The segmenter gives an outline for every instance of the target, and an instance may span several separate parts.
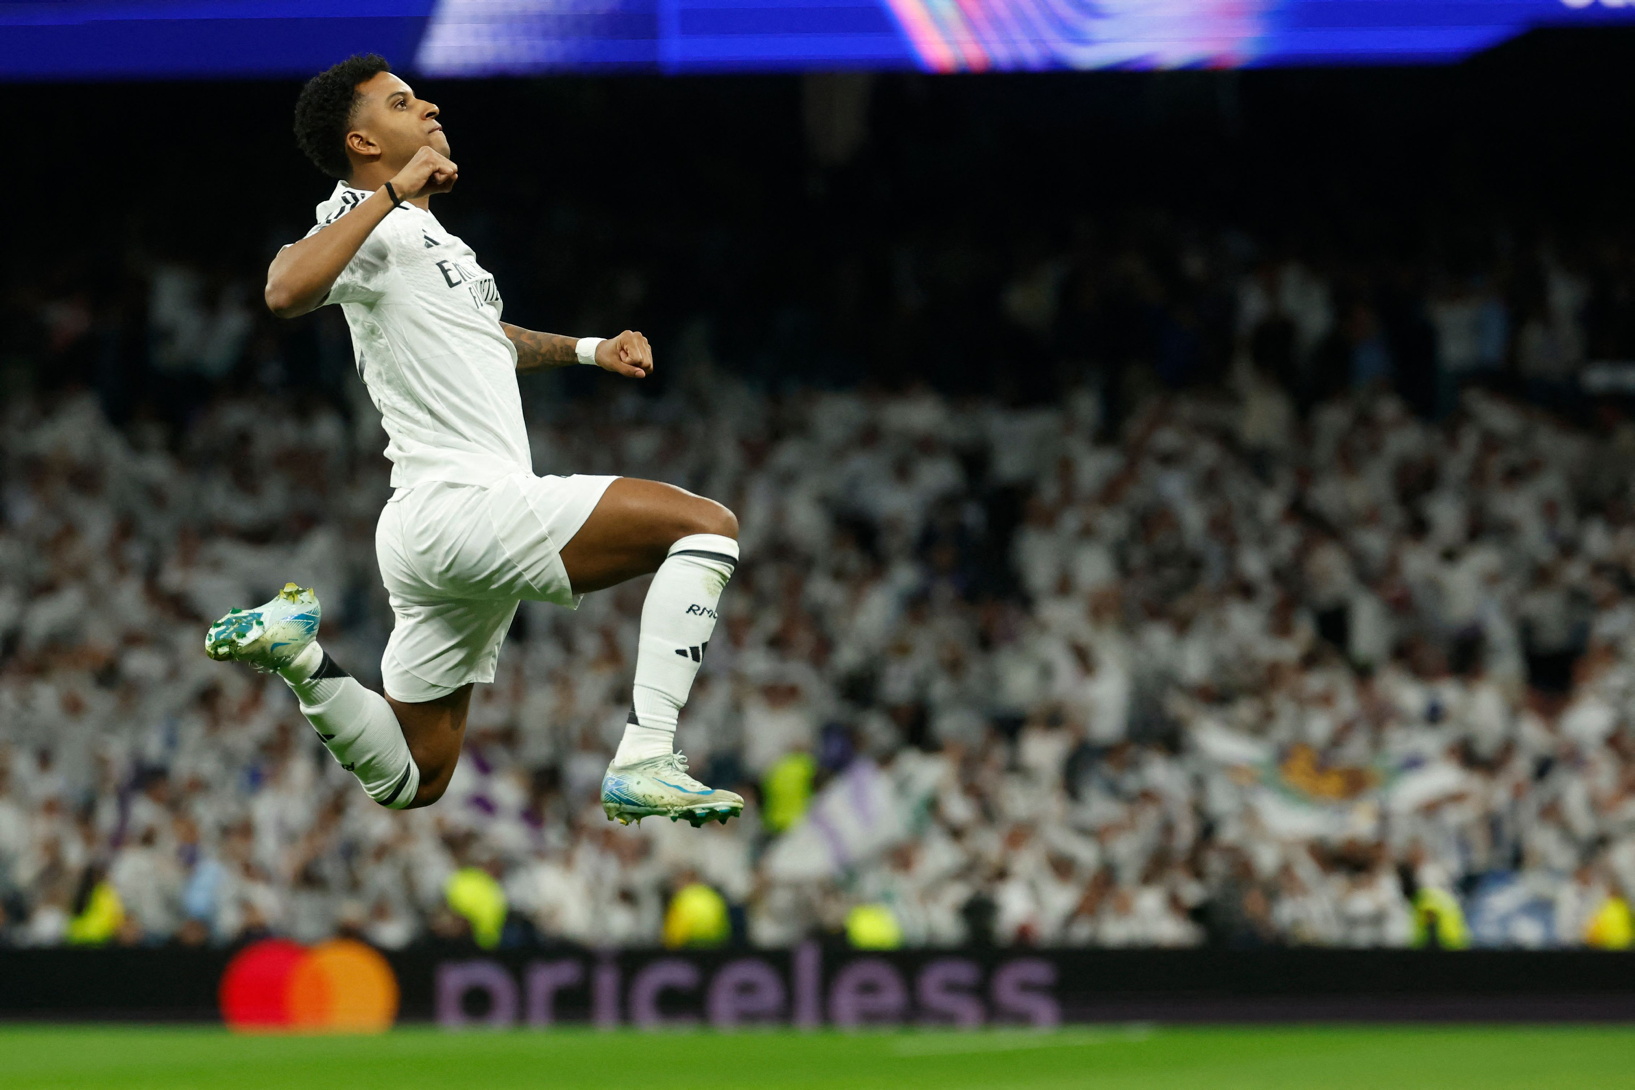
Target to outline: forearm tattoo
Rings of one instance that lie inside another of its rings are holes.
[[[529,330],[502,322],[502,328],[517,350],[517,371],[522,372],[577,364],[576,338]]]

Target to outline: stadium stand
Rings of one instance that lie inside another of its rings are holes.
[[[143,412],[114,427],[86,384],[14,386],[4,409],[0,608],[0,871],[9,943],[63,943],[103,880],[118,894],[122,942],[227,941],[270,931],[309,941],[346,929],[386,946],[466,931],[446,893],[464,867],[499,877],[510,915],[503,941],[658,942],[668,891],[704,882],[728,898],[744,939],[770,945],[841,928],[856,905],[888,905],[908,943],[1401,945],[1416,939],[1412,894],[1451,893],[1481,943],[1581,944],[1608,903],[1635,888],[1629,638],[1634,432],[1611,405],[1577,426],[1471,380],[1530,382],[1567,408],[1587,410],[1572,381],[1590,345],[1622,336],[1595,317],[1611,282],[1580,254],[1540,249],[1527,277],[1434,278],[1417,301],[1438,379],[1414,413],[1402,396],[1400,341],[1334,270],[1296,260],[1231,262],[1226,244],[1162,256],[1191,277],[1167,288],[1132,256],[1049,255],[1002,286],[1000,308],[1022,332],[1083,322],[1116,339],[1121,286],[1145,285],[1160,328],[1151,367],[1097,368],[1051,403],[862,388],[768,390],[713,362],[702,333],[670,354],[678,374],[662,397],[535,398],[537,467],[650,475],[727,498],[741,516],[747,558],[683,727],[684,749],[716,779],[757,788],[762,825],[618,831],[596,809],[596,784],[625,714],[637,592],[594,595],[577,614],[525,604],[495,682],[475,700],[468,751],[448,798],[430,811],[391,815],[363,798],[308,735],[283,688],[206,661],[198,645],[204,620],[294,578],[321,586],[328,644],[367,673],[385,638],[371,521],[386,493],[380,433],[362,398],[290,397],[265,322],[185,265],[147,269],[145,319],[152,371],[189,393],[185,431]],[[1231,350],[1220,382],[1200,383],[1164,363],[1200,295],[1216,301]],[[101,322],[72,296],[13,301],[45,359],[83,351]]]
[[[510,318],[578,333],[642,324],[660,354],[661,378],[645,390],[570,373],[525,382],[537,470],[649,475],[723,498],[741,517],[745,558],[678,737],[696,767],[754,797],[748,821],[703,829],[610,826],[595,804],[596,785],[625,718],[639,587],[593,595],[577,613],[525,604],[492,684],[474,700],[467,754],[447,798],[428,810],[389,814],[362,796],[308,733],[284,687],[204,659],[205,621],[297,579],[324,594],[326,647],[368,681],[390,623],[374,564],[373,521],[387,490],[382,440],[336,315],[278,324],[258,306],[260,261],[304,228],[286,191],[322,188],[294,174],[263,218],[188,218],[199,188],[154,186],[129,208],[100,201],[50,223],[48,257],[7,266],[0,281],[0,943],[230,943],[254,936],[358,934],[388,949],[420,941],[784,944],[811,934],[849,935],[857,945],[1628,945],[1635,883],[1635,724],[1631,724],[1635,433],[1625,412],[1635,350],[1628,223],[1590,195],[1552,218],[1505,214],[1448,191],[1323,209],[1349,179],[1393,176],[1382,123],[1341,166],[1272,158],[1242,183],[1260,202],[1238,219],[1164,196],[1085,199],[1094,160],[1077,160],[1035,205],[1007,189],[1005,110],[984,105],[953,140],[938,136],[962,85],[903,82],[881,91],[873,122],[848,151],[769,137],[721,168],[701,143],[636,215],[617,179],[584,181],[523,218],[456,194],[446,217],[498,273]],[[1542,124],[1508,182],[1524,191],[1557,156]],[[521,166],[489,183],[504,202],[538,199]],[[1413,154],[1430,157],[1453,126],[1429,110]],[[575,92],[587,115],[636,86],[589,84]],[[692,109],[715,92],[702,83],[665,85]],[[1174,126],[1160,172],[1180,176]],[[1290,197],[1319,173],[1337,188]]]

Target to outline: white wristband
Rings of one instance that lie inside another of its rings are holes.
[[[590,337],[577,339],[576,346],[576,355],[579,364],[596,366],[595,355],[597,348],[602,342],[604,338]]]

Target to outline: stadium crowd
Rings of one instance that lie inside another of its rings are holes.
[[[321,591],[330,653],[369,680],[391,621],[374,567],[373,522],[388,491],[379,424],[356,380],[292,381],[278,333],[226,284],[186,265],[149,268],[141,301],[149,399],[132,410],[126,370],[82,362],[104,323],[82,295],[14,292],[6,302],[14,333],[0,437],[0,942],[224,943],[271,932],[309,941],[344,930],[390,948],[433,936],[513,943],[789,942],[870,919],[882,944],[1628,944],[1635,882],[1635,505],[1635,432],[1612,407],[1585,413],[1575,381],[1585,357],[1628,351],[1612,257],[1570,261],[1542,248],[1528,275],[1429,277],[1410,295],[1287,256],[1237,259],[1221,246],[1020,259],[998,291],[994,320],[1020,343],[1088,345],[1087,359],[1062,349],[1059,390],[946,395],[922,384],[800,388],[722,366],[703,322],[675,336],[662,397],[624,386],[527,388],[537,469],[655,476],[724,500],[740,514],[745,556],[678,735],[695,768],[755,800],[744,821],[701,829],[611,826],[597,807],[598,782],[626,717],[641,586],[592,595],[577,612],[524,603],[491,686],[478,687],[458,777],[436,807],[398,814],[374,805],[311,737],[284,685],[203,657],[204,623],[293,579]]]

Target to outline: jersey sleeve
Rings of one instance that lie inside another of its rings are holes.
[[[389,215],[369,236],[337,278],[321,305],[354,303],[371,304],[379,300],[385,292],[385,281],[390,268],[395,224],[391,224]],[[303,238],[310,238],[326,228],[328,224],[320,224],[313,227]]]

